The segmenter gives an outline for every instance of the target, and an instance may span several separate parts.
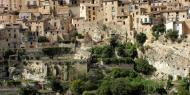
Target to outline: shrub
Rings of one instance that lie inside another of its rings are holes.
[[[36,88],[29,86],[21,88],[20,93],[20,95],[36,95],[38,91],[37,90]]]
[[[146,59],[140,58],[136,60],[135,61],[135,67],[134,68],[137,72],[142,73],[146,75],[152,74],[156,69],[151,65],[149,63]]]
[[[164,33],[166,28],[165,29],[165,25],[163,24],[157,24],[159,25],[154,25],[152,28],[153,32]]]
[[[140,43],[138,44],[143,45],[145,42],[147,38],[146,34],[142,33],[136,35],[136,39],[137,43]]]
[[[52,48],[46,48],[42,49],[43,53],[51,58],[52,58],[57,55],[67,54],[71,52],[71,48],[65,47],[54,47]]]
[[[71,89],[70,87],[71,91],[75,94],[73,95],[81,95],[85,89],[84,88],[84,82],[80,80],[74,80],[71,85]]]
[[[129,57],[133,58],[137,57],[137,50],[135,45],[129,42],[125,44],[121,44],[117,46],[119,47],[116,48],[118,56],[123,57]]]
[[[166,29],[164,24],[157,24],[159,25],[154,25],[152,28],[153,32],[152,33],[153,35],[156,39],[157,40],[160,35],[164,33]]]
[[[81,34],[79,34],[77,35],[79,39],[83,39],[85,37]]]
[[[105,63],[103,64],[133,64],[134,63],[133,59],[129,57],[123,58],[119,58],[113,57],[115,58],[104,58],[101,60]]]
[[[168,30],[166,34],[166,38],[171,40],[173,42],[177,40],[179,35],[178,36],[178,31]]]
[[[121,78],[124,77],[122,78],[127,77],[134,78],[138,76],[138,73],[132,70],[120,69],[121,68],[116,68],[114,69],[109,73],[111,78]]]
[[[101,47],[95,47],[91,49],[91,53],[96,56],[99,57],[104,57],[102,58],[109,57],[113,57],[114,56],[114,52],[112,47],[108,45]]]
[[[49,42],[49,39],[48,38],[44,36],[40,36],[39,38],[38,36],[38,42],[40,43]]]
[[[8,59],[10,55],[12,55],[16,54],[16,52],[12,50],[9,50],[5,51],[4,55],[4,59]]]

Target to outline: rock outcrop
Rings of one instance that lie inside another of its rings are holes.
[[[144,56],[149,62],[152,65],[157,69],[156,73],[154,74],[154,78],[161,79],[167,79],[168,77],[168,75],[172,75],[174,78],[174,80],[177,79],[178,76],[183,77],[187,77],[189,76],[190,62],[190,47],[186,46],[182,46],[182,44],[178,45],[173,44],[169,45],[165,45],[158,43],[154,43],[149,45],[148,44],[148,48],[145,53]]]

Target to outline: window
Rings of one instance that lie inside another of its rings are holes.
[[[137,23],[139,23],[139,18],[137,18]]]
[[[114,7],[112,7],[112,12],[114,12]]]
[[[84,10],[84,6],[82,6],[82,10]]]
[[[37,5],[37,2],[35,1],[33,1],[33,5]]]
[[[14,38],[16,38],[16,34],[14,34]]]
[[[93,10],[95,10],[95,7],[93,7]]]
[[[125,22],[123,22],[123,25],[125,25]]]
[[[95,17],[93,17],[93,20],[95,20]]]
[[[146,17],[145,19],[145,23],[148,22]]]
[[[121,12],[124,12],[124,9],[122,7]]]

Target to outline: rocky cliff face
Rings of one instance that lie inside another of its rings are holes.
[[[186,77],[190,76],[189,75],[190,63],[190,47],[186,44],[170,45],[165,45],[158,43],[155,43],[147,45],[148,47],[144,55],[148,60],[150,64],[152,64],[157,69],[156,73],[155,73],[153,78],[163,79],[167,79],[168,75],[171,75],[175,78],[173,79],[177,79],[177,76]]]

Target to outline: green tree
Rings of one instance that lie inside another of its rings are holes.
[[[129,77],[134,78],[138,76],[138,75],[135,71],[131,70],[122,69],[118,68],[116,68],[112,69],[112,70],[109,75],[110,75],[111,78],[123,78],[121,77],[125,78],[123,77]]]
[[[110,42],[110,46],[114,48],[118,45],[119,41],[118,43],[118,36],[115,35],[111,37]]]
[[[152,33],[155,38],[158,39],[159,36],[164,33],[166,29],[164,24],[157,24],[159,25],[154,25],[152,28],[153,32]]]
[[[71,90],[74,94],[75,95],[81,95],[85,89],[84,88],[84,82],[80,80],[74,80],[71,85]]]
[[[190,93],[189,88],[190,84],[188,79],[186,78],[183,79],[178,81],[178,85],[177,89],[178,91],[178,95],[189,95]]]
[[[128,57],[135,58],[138,56],[137,49],[136,45],[131,43],[132,42],[128,42],[126,45],[127,53]]]
[[[104,78],[104,76],[101,70],[90,70],[87,74],[87,79],[96,83],[98,81]]]
[[[96,90],[98,87],[98,83],[97,83],[89,80],[85,82],[84,85],[85,87],[83,88],[87,91],[89,91]]]
[[[172,84],[173,76],[169,75],[168,77],[166,89],[169,89],[174,85]]]
[[[145,42],[147,38],[146,34],[145,34],[141,32],[142,33],[140,33],[136,35],[136,39],[137,43],[140,43],[138,44],[143,45]]]
[[[96,95],[96,93],[94,92],[84,91],[82,95]]]
[[[135,60],[135,64],[134,68],[137,72],[142,73],[146,75],[152,74],[156,69],[151,65],[149,63],[146,59],[141,58],[137,58],[139,59]]]
[[[105,56],[107,58],[108,57],[109,58],[114,56],[115,55],[113,47],[106,45],[108,46],[104,46],[102,51],[102,55],[103,59]]]
[[[52,58],[57,55],[67,54],[71,52],[71,48],[65,47],[54,47],[52,48],[44,48],[42,49],[43,53],[51,58]]]
[[[16,54],[16,52],[12,50],[9,50],[5,51],[4,55],[4,59],[8,59],[10,55],[12,55]]]
[[[38,91],[37,90],[36,88],[29,86],[21,88],[20,93],[22,95],[36,95]]]
[[[163,93],[164,92],[160,89],[163,89],[163,87],[162,83],[150,80],[144,80],[146,79],[142,80],[142,82],[141,82],[144,86],[144,91],[149,94],[159,93]]]
[[[178,31],[170,30],[168,30],[166,34],[166,38],[169,39],[174,42],[175,41],[177,40],[179,35],[178,36]]]
[[[129,56],[127,54],[126,44],[122,44],[120,45],[116,48],[118,56],[125,57]]]
[[[164,33],[166,29],[164,24],[157,24],[159,25],[154,25],[152,28],[153,32]]]
[[[132,86],[128,84],[126,80],[123,78],[117,78],[119,79],[115,79],[111,85],[111,89],[112,95],[132,95],[129,93],[132,93]]]
[[[112,95],[110,88],[111,82],[106,80],[104,80],[101,84],[97,91],[97,95]]]
[[[49,39],[47,37],[43,36],[39,36],[38,39],[39,44],[40,43],[49,42]]]
[[[61,82],[60,80],[56,79],[54,79],[51,84],[52,90],[56,92],[63,93],[65,93],[69,88],[69,83],[67,82]]]
[[[137,57],[137,50],[135,45],[129,42],[125,43],[127,44],[119,44],[116,49],[117,51],[118,56],[123,57],[129,57],[133,58]]]

